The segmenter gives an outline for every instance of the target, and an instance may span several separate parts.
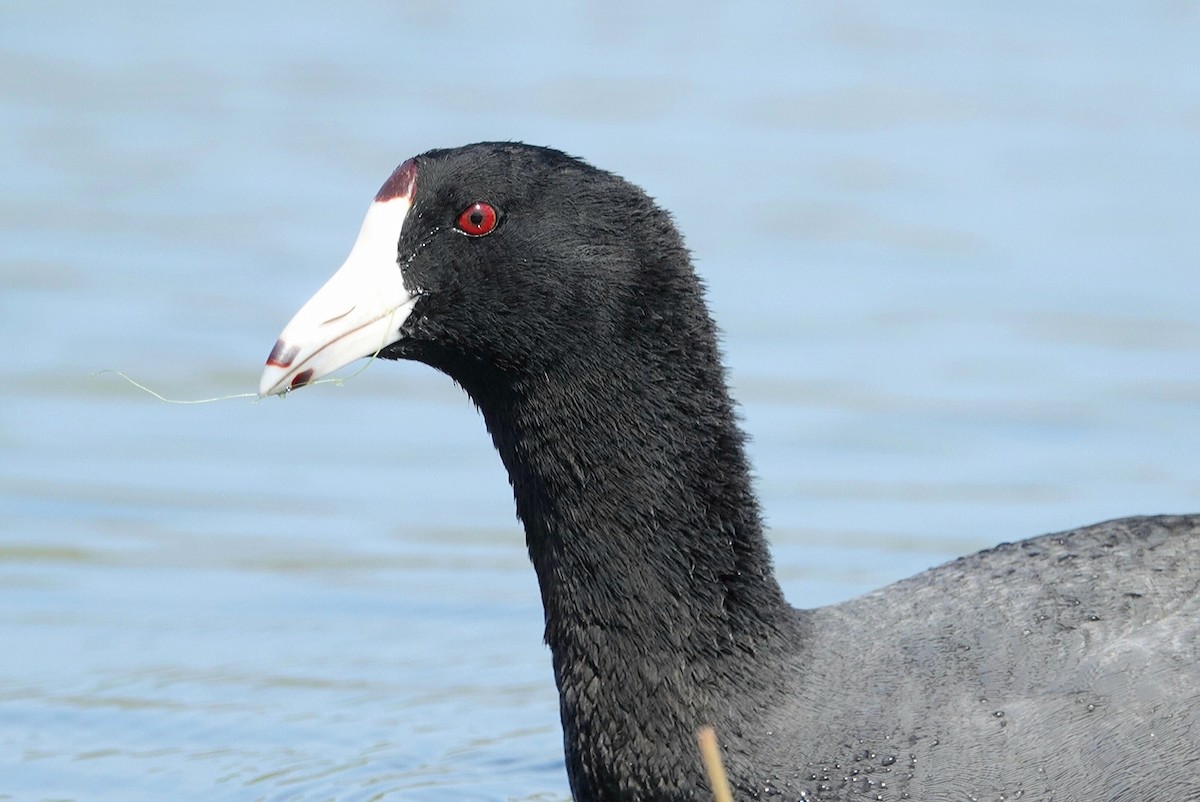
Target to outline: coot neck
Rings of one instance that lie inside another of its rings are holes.
[[[579,343],[592,352],[523,373],[473,373],[456,376],[481,409],[510,478],[544,601],[547,642],[552,651],[566,733],[568,766],[577,799],[625,798],[612,784],[662,783],[668,774],[686,797],[699,779],[692,737],[698,725],[743,723],[768,704],[777,690],[770,665],[783,653],[792,619],[773,573],[744,454],[743,441],[726,388],[711,322],[700,305],[700,325],[685,327],[688,343],[662,343],[660,335],[615,343]],[[677,756],[679,766],[661,766],[663,753]]]
[[[733,421],[720,414],[662,413],[680,401],[647,387],[620,387],[611,375],[583,377],[568,385],[547,377],[517,391],[501,416],[482,410],[509,475],[546,606],[549,645],[582,626],[630,627],[643,642],[650,631],[675,636],[688,629],[709,643],[756,633],[783,600],[772,570],[742,451],[742,436]]]

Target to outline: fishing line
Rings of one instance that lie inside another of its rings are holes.
[[[251,397],[258,398],[258,393],[243,393],[200,399],[176,399],[168,398],[132,378],[123,372],[115,369],[104,369],[91,374],[92,378],[105,374],[116,374],[130,384],[167,404],[190,405],[203,404],[232,399]]]
[[[115,369],[105,369],[91,373],[92,378],[105,374],[114,374],[120,377],[133,386],[164,403],[179,405],[196,405],[243,398],[253,398],[255,404],[262,400],[258,393],[253,392],[232,394],[208,398],[196,399],[179,399],[169,398],[132,378],[123,372]],[[346,376],[326,378],[300,386],[309,387],[325,384],[333,384],[339,386],[363,373],[378,356],[379,350],[370,355],[365,364],[354,372]],[[289,387],[278,395],[285,396],[295,388]]]

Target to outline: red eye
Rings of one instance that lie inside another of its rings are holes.
[[[484,236],[495,229],[498,219],[497,210],[490,204],[483,202],[475,202],[466,208],[459,216],[456,224],[458,229],[470,236]]]

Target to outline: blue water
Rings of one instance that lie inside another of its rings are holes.
[[[503,472],[472,406],[447,380],[418,365],[377,364],[342,388],[318,386],[278,401],[165,406],[99,369],[119,368],[168,395],[186,399],[251,391],[281,325],[342,260],[374,191],[400,160],[429,148],[504,137],[557,146],[635,180],[674,212],[707,282],[747,429],[780,574],[792,601],[805,607],[837,601],[986,545],[1127,514],[1200,511],[1200,7],[1196,4],[743,4],[715,13],[687,3],[400,4],[361,1],[335,4],[3,4],[0,21],[0,454],[0,800],[250,800],[565,799],[568,795],[548,656],[540,642],[541,609]]]

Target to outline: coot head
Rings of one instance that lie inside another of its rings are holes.
[[[293,318],[281,335],[261,380],[260,395],[281,393],[313,381],[362,356],[425,361],[469,385],[528,375],[545,374],[570,362],[575,370],[591,368],[597,340],[615,347],[636,347],[643,337],[657,337],[669,323],[661,310],[690,309],[691,304],[673,305],[657,295],[668,291],[696,297],[698,288],[689,270],[678,269],[684,249],[669,219],[639,189],[620,178],[554,150],[507,143],[485,143],[453,150],[434,150],[403,163],[383,185],[368,211],[358,238],[343,266]],[[680,320],[685,335],[697,323],[694,312]],[[610,354],[609,365],[619,363],[622,354]],[[661,352],[661,341],[650,350]]]

